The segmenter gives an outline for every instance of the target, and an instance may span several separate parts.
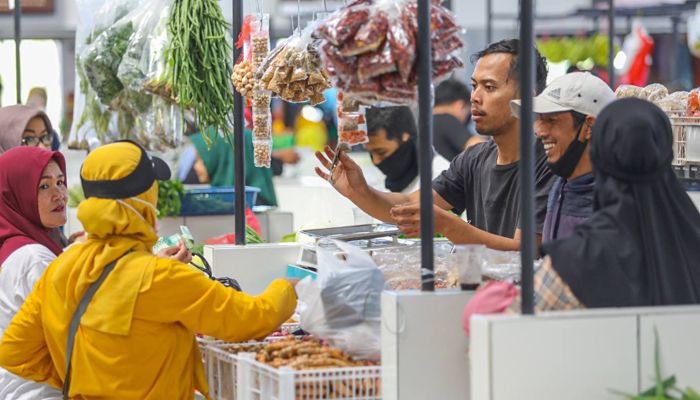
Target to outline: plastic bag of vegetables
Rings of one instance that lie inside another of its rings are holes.
[[[167,24],[169,19],[172,0],[155,0],[142,4],[128,16],[131,20],[134,27],[134,31],[130,38],[125,52],[117,72],[117,76],[123,85],[128,89],[132,90],[143,91],[143,85],[148,73],[148,62],[151,52],[151,46],[153,34],[158,32],[157,27],[161,30],[167,30]]]
[[[108,142],[106,138],[109,133],[109,126],[112,113],[101,102],[91,87],[85,72],[83,55],[87,47],[93,44],[96,38],[120,19],[129,13],[136,3],[136,0],[121,0],[106,2],[102,0],[76,0],[78,19],[75,42],[76,56],[76,71],[73,122],[69,139],[69,147],[73,149],[88,149],[92,143]]]

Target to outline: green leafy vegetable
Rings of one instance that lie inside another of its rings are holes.
[[[174,216],[179,216],[181,209],[181,197],[185,192],[183,184],[177,180],[172,180],[166,181],[159,182],[159,194],[157,207],[159,211],[159,218]]]
[[[179,104],[186,108],[193,108],[195,116],[195,122],[204,132],[206,127],[213,127],[212,132],[223,132],[231,144],[229,123],[233,105],[233,91],[230,79],[232,71],[232,49],[225,36],[229,26],[224,18],[218,0],[174,0],[169,26],[171,37],[170,55],[173,61],[171,84]],[[212,138],[205,135],[206,139],[210,145]]]
[[[112,101],[124,88],[122,82],[118,79],[117,74],[119,66],[126,51],[129,40],[134,31],[133,25],[130,21],[125,23],[114,25],[106,30],[96,38],[94,43],[91,44],[85,57],[83,65],[84,71],[92,89],[94,90],[103,105],[109,105]]]
[[[665,379],[662,377],[660,361],[660,347],[658,331],[655,327],[655,350],[654,354],[655,360],[655,385],[637,395],[628,394],[617,391],[611,391],[630,400],[700,400],[700,395],[690,387],[684,391],[676,386],[676,379],[674,375]]]

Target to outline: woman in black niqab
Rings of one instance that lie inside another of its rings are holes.
[[[673,133],[668,117],[657,107],[647,101],[636,99],[621,99],[611,104],[601,112],[593,128],[591,154],[595,177],[595,211],[589,220],[578,227],[572,237],[546,244],[542,248],[543,253],[551,257],[552,265],[577,298],[587,307],[607,307],[644,306],[700,303],[700,214],[675,176],[671,166],[673,155]]]

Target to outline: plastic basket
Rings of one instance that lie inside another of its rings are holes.
[[[235,350],[249,348],[251,345],[262,344],[262,342],[250,343],[230,343],[218,342],[208,345],[205,349],[205,369],[211,397],[218,400],[231,400],[236,399],[237,363],[237,355],[230,350]]]
[[[700,117],[671,116],[670,119],[672,125],[673,135],[674,165],[696,164],[700,164]]]
[[[316,400],[327,399],[372,400],[381,399],[381,366],[357,367],[323,369],[295,370],[285,367],[277,369],[256,361],[254,353],[240,353],[236,356],[238,360],[237,379],[237,400]]]
[[[226,215],[233,214],[235,207],[234,192],[234,187],[211,187],[213,188],[193,189],[187,190],[181,198],[181,207],[180,216],[186,216],[217,215]],[[252,208],[255,204],[260,189],[255,187],[250,187],[246,186],[245,194],[246,202],[246,206]]]

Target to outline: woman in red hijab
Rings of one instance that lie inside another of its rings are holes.
[[[0,155],[0,337],[45,269],[63,249],[51,238],[50,232],[65,224],[67,195],[65,162],[61,153],[48,151],[37,147],[22,146],[12,148]],[[46,385],[24,380],[0,368],[0,398],[5,400],[60,399],[60,392]]]

